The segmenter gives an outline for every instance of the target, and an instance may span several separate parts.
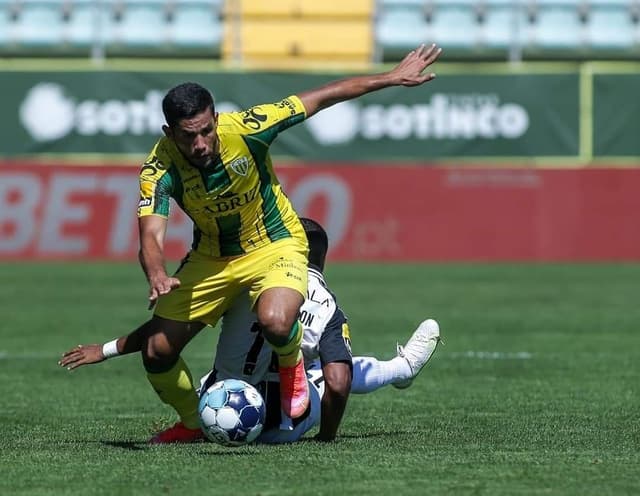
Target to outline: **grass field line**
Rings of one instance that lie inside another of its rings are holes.
[[[512,352],[490,351],[467,351],[465,352],[455,352],[446,354],[443,358],[470,358],[494,360],[505,360],[503,359],[512,360],[527,360],[533,358],[533,354],[526,351]]]
[[[525,360],[532,359],[534,355],[526,351],[511,352],[495,351],[471,351],[440,353],[438,355],[438,359],[468,359],[491,360]],[[0,360],[59,360],[62,355],[49,352],[16,352],[0,351]],[[194,353],[189,356],[199,359],[207,359],[212,358],[212,354],[208,353]]]

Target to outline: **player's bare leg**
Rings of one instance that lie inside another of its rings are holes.
[[[278,356],[279,366],[281,407],[284,413],[291,418],[298,418],[305,412],[309,403],[309,393],[300,344],[302,340],[303,329],[298,320],[299,309],[303,302],[303,297],[298,291],[284,287],[276,287],[265,290],[258,299],[255,310],[265,338],[275,350]]]
[[[153,329],[142,343],[142,356],[148,379],[161,400],[174,408],[180,417],[180,421],[170,428],[156,434],[149,442],[156,444],[183,442],[191,442],[204,438],[199,426],[197,409],[198,399],[190,372],[186,364],[179,355],[188,342],[205,326],[201,323],[178,322],[154,316],[152,320],[154,324]]]

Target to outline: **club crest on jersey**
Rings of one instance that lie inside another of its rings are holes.
[[[242,176],[246,176],[248,171],[249,165],[249,160],[245,157],[241,157],[231,162],[230,166],[233,171]]]

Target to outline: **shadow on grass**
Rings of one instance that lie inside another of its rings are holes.
[[[359,439],[382,438],[392,438],[397,439],[401,437],[407,436],[411,436],[414,434],[405,430],[398,430],[394,431],[384,431],[370,432],[354,434],[339,434],[338,437],[344,439]]]
[[[232,457],[230,456],[237,457],[256,456],[256,450],[249,450],[240,448],[219,446],[220,450],[213,451],[205,450],[199,451],[193,454],[199,456]]]
[[[239,451],[233,448],[227,448],[218,446],[214,443],[203,442],[189,443],[174,443],[166,445],[151,445],[144,441],[112,441],[102,440],[100,442],[103,446],[131,451],[145,451],[165,448],[168,446],[171,448],[181,448],[188,449],[192,455],[209,456],[243,456],[255,454],[251,451],[245,451],[242,446]],[[200,448],[205,448],[208,446],[213,447],[222,448],[222,451],[210,451],[207,449],[203,450]]]
[[[342,440],[363,440],[377,438],[391,438],[396,439],[406,436],[411,435],[411,433],[403,430],[396,431],[381,431],[356,434],[340,434],[336,440],[328,443],[316,439],[312,437],[307,437],[291,443],[275,444],[260,444],[233,448],[218,446],[214,443],[204,442],[185,444],[174,444],[170,446],[204,447],[209,446],[223,448],[222,450],[209,451],[208,449],[204,450],[200,450],[192,454],[203,456],[232,456],[239,457],[252,456],[256,453],[252,448],[259,445],[261,448],[282,446],[288,444],[333,444]],[[145,451],[156,447],[142,441],[111,441],[103,440],[99,442],[104,446],[133,451]]]
[[[149,449],[150,447],[147,442],[133,441],[107,441],[103,440],[99,442],[105,446],[123,449],[131,451],[144,451]]]
[[[313,437],[305,437],[289,443],[273,444],[266,444],[261,446],[281,446],[289,444],[314,444],[318,445],[339,443],[340,441],[353,440],[364,440],[378,438],[387,438],[395,440],[403,437],[412,436],[414,434],[408,431],[398,430],[396,431],[384,431],[361,433],[358,434],[338,433],[337,438],[331,441],[323,441]]]

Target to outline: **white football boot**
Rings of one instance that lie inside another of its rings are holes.
[[[410,378],[391,384],[398,389],[403,389],[407,388],[412,384],[413,380],[430,359],[440,341],[440,334],[438,322],[432,319],[427,319],[420,324],[411,337],[404,346],[397,344],[397,352],[398,356],[404,358],[408,363],[412,373]]]

